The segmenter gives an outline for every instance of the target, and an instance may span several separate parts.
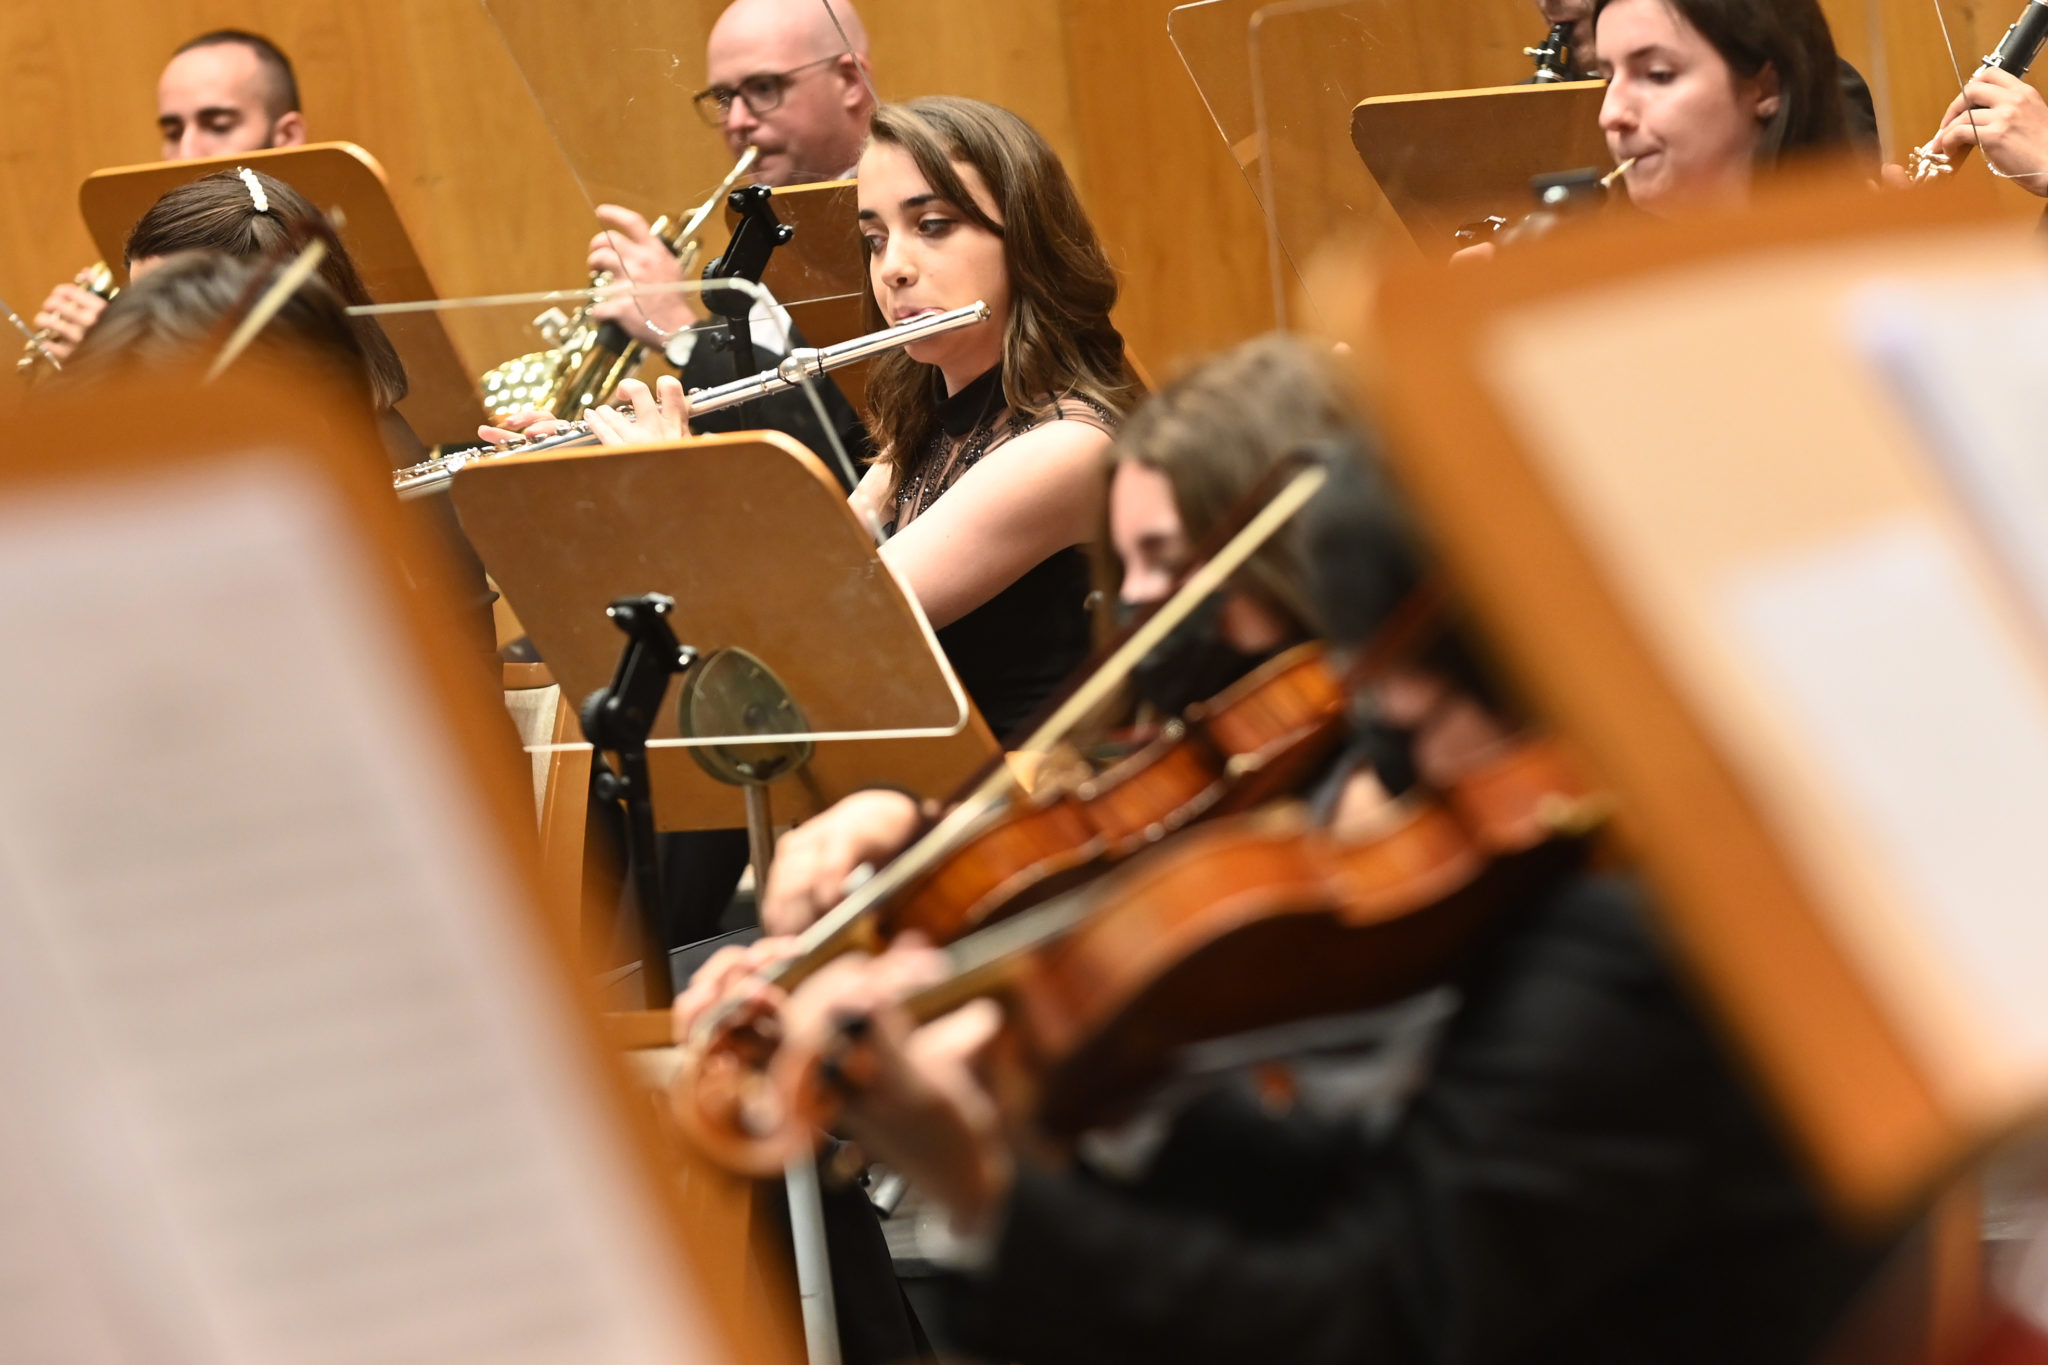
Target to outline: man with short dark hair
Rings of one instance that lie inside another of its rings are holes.
[[[289,60],[277,46],[258,34],[224,28],[198,36],[179,48],[160,76],[158,92],[158,125],[163,138],[162,158],[170,162],[303,144],[307,139],[296,80]]]
[[[179,47],[163,70],[158,86],[158,125],[162,138],[162,160],[179,161],[302,144],[308,139],[295,76],[288,58],[276,45],[258,34],[224,28],[200,35]],[[99,317],[107,301],[77,282],[58,285],[37,314],[34,323],[50,333],[46,348],[62,362]]]

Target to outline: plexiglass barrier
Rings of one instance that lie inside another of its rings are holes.
[[[1315,263],[1333,253],[1447,258],[1457,247],[1456,228],[1496,215],[1514,221],[1536,207],[1536,178],[1612,166],[1599,122],[1601,88],[1582,80],[1597,63],[1583,27],[1566,31],[1564,59],[1551,50],[1552,16],[1575,12],[1568,0],[1469,0],[1453,6],[1427,0],[1200,0],[1170,13],[1169,34],[1266,219],[1275,308],[1284,320],[1316,322]],[[1839,40],[1844,55],[1863,70],[1879,108],[1886,107],[1879,25],[1860,21]]]

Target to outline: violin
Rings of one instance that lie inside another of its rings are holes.
[[[863,909],[848,931],[762,973],[771,983],[789,991],[840,951],[875,951],[909,929],[942,944],[1077,883],[1195,823],[1250,809],[1299,786],[1330,753],[1344,732],[1348,692],[1320,644],[1308,643],[1281,654],[1211,700],[1191,708],[1138,751],[1097,777],[996,812],[957,842],[934,866]],[[678,1096],[679,1120],[702,1148],[736,1169],[758,1169],[775,1158],[751,1138],[744,1108],[780,1043],[773,1013],[752,1003],[709,1014],[689,1044],[671,1091]]]
[[[1389,1003],[1448,978],[1510,909],[1579,867],[1607,808],[1548,741],[1517,742],[1434,798],[1404,798],[1368,838],[1341,838],[1293,813],[1265,812],[1203,827],[1092,884],[960,940],[947,949],[952,975],[901,1002],[914,1020],[929,1022],[976,998],[996,998],[1005,1008],[1005,1045],[1035,1079],[1037,1123],[1050,1135],[1066,1137],[1121,1116],[1171,1070],[1181,1048],[1254,1029]],[[771,1174],[835,1120],[847,1088],[863,1074],[858,1019],[823,1051],[784,1046],[773,1059],[765,1082],[748,1089],[734,1071],[718,1078],[746,1141],[706,1147],[712,1158],[753,1174]],[[675,1094],[679,1121],[694,1137],[705,1116],[686,1112],[691,1096]]]
[[[948,940],[1003,904],[1134,844],[1119,828],[1146,830],[1194,818],[1206,789],[1194,775],[1184,787],[1168,779],[1178,770],[1171,741],[1143,762],[1122,764],[1117,782],[1093,784],[1109,801],[1082,799],[1099,816],[1046,810],[1052,803],[1019,802],[1010,772],[999,762],[968,788],[938,823],[802,935],[799,954],[766,974],[771,982],[788,990],[842,952],[876,949],[900,927],[919,927],[939,941]],[[1158,609],[1132,629],[1040,723],[1020,750],[1045,754],[1113,697],[1140,660],[1251,558],[1329,480],[1327,469],[1311,462],[1304,467],[1277,466],[1245,499],[1251,511],[1226,520],[1229,534]],[[1275,762],[1301,716],[1342,695],[1343,688],[1319,686],[1307,659],[1284,655],[1274,670],[1255,673],[1245,696],[1232,689],[1230,706],[1209,708],[1220,719],[1213,729],[1226,746],[1221,776],[1231,780],[1257,772],[1290,770]],[[1266,736],[1237,734],[1240,720],[1253,717],[1277,721],[1279,729]],[[1290,697],[1286,705],[1235,705],[1253,697]],[[907,897],[920,902],[915,922],[897,911]],[[1321,738],[1320,721],[1299,732],[1304,744]],[[1287,479],[1275,493],[1269,485],[1283,475]]]
[[[911,881],[862,922],[870,943],[882,944],[913,928],[935,943],[949,942],[978,925],[998,920],[1201,819],[1247,810],[1299,786],[1331,752],[1345,729],[1346,692],[1320,644],[1308,642],[1277,656],[1223,692],[1167,723],[1145,746],[1099,775],[1009,807],[964,837],[937,866]]]

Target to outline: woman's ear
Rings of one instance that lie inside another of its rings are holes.
[[[1776,117],[1783,106],[1782,82],[1775,66],[1767,63],[1752,80],[1755,93],[1755,116],[1758,122],[1767,122]]]

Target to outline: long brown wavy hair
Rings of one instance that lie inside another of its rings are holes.
[[[910,156],[929,186],[970,221],[1002,238],[1013,302],[1003,341],[1003,388],[1011,412],[1042,418],[1062,398],[1088,398],[1120,418],[1138,392],[1125,358],[1123,338],[1109,318],[1119,292],[1116,275],[1062,163],[1040,134],[1015,113],[984,102],[954,97],[930,97],[879,107],[871,127],[870,144],[898,147]],[[878,463],[889,465],[899,480],[921,455],[937,426],[937,404],[943,389],[939,371],[897,350],[877,360],[866,390]],[[954,165],[974,166],[992,196],[1000,221],[983,211]],[[866,304],[872,329],[886,325],[871,290]]]

